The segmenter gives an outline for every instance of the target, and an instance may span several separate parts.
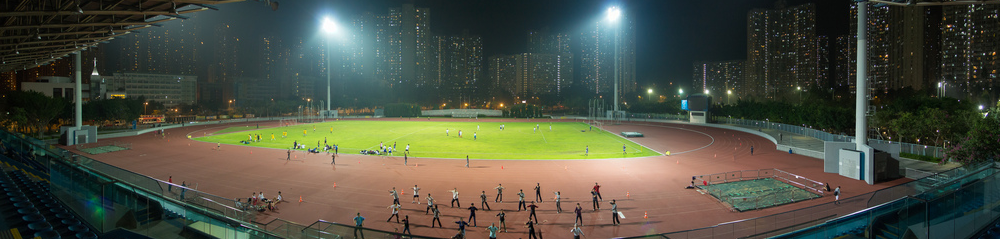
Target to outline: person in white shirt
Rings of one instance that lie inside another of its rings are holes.
[[[391,215],[389,219],[387,219],[387,223],[388,222],[394,217],[397,219],[397,223],[399,223],[399,219],[400,220],[398,216],[399,209],[401,208],[401,205],[397,203],[396,204],[390,205],[388,208],[392,210]]]
[[[420,204],[419,199],[419,192],[420,188],[415,185],[414,184],[413,191],[413,196],[411,202],[411,203],[415,203]]]
[[[427,209],[425,212],[425,216],[435,205],[434,206],[435,199],[430,195],[432,194],[428,194],[427,198],[426,196],[427,204]]]
[[[454,207],[454,204],[457,202],[461,208],[461,204],[458,198],[459,193],[457,190],[457,188],[453,189],[455,190],[451,190],[449,191],[453,193],[453,197],[451,201],[451,207]]]
[[[583,236],[584,234],[580,228],[579,228],[577,224],[574,224],[574,226],[571,230],[572,234],[573,232],[574,239],[580,239],[580,236]]]

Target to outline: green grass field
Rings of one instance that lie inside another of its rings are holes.
[[[397,151],[393,155],[402,156],[406,145],[410,144],[410,157],[447,158],[465,158],[467,154],[472,159],[590,159],[655,156],[661,154],[627,140],[614,134],[596,129],[588,132],[589,126],[583,123],[551,123],[551,132],[548,123],[538,123],[539,129],[534,131],[536,123],[488,122],[437,122],[405,121],[333,121],[321,123],[293,125],[295,126],[256,129],[253,125],[246,127],[230,127],[221,131],[234,133],[214,134],[194,139],[206,142],[242,145],[239,141],[249,139],[248,134],[260,134],[262,141],[249,144],[249,146],[286,149],[291,147],[295,141],[309,148],[315,147],[318,141],[321,145],[325,139],[329,145],[339,144],[339,153],[358,154],[361,149],[378,150],[380,142],[391,147],[395,142]],[[626,145],[626,153],[623,157],[622,145]],[[505,130],[500,130],[500,124],[505,124]],[[282,132],[287,132],[287,138],[282,138]],[[460,129],[463,133],[462,137],[457,136]],[[589,155],[584,154],[589,145]],[[275,140],[270,140],[273,133]],[[446,129],[450,133],[446,137]]]

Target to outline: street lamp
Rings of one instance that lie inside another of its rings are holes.
[[[332,79],[331,75],[332,65],[332,44],[331,35],[335,33],[337,29],[336,25],[329,17],[325,17],[323,21],[322,28],[327,35],[327,76],[328,80],[326,113],[324,114],[329,114],[331,107],[331,89]],[[326,118],[326,115],[323,116]]]
[[[802,103],[802,99],[801,94],[802,91],[800,86],[797,86],[796,89],[800,103],[800,104]]]
[[[147,109],[146,111],[148,104],[148,102],[144,102],[144,109],[143,114],[147,114]],[[980,106],[980,109],[982,109],[982,106]]]
[[[731,100],[732,90],[727,90],[727,104],[731,104]]]
[[[678,96],[682,98],[683,93],[684,93],[683,89],[679,89],[679,95]]]
[[[608,21],[614,25],[615,29],[614,43],[615,45],[614,54],[614,106],[613,108],[614,112],[613,116],[617,116],[619,110],[619,106],[618,102],[619,98],[619,61],[618,57],[619,45],[619,38],[618,40],[620,29],[618,21],[621,16],[621,11],[616,5],[608,9],[607,14]]]

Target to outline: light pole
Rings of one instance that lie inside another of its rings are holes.
[[[679,89],[678,93],[679,92],[678,96],[679,98],[683,98],[683,96],[682,96],[684,92],[683,89]]]
[[[148,102],[144,102],[144,109],[143,114],[147,114],[147,109],[146,111],[148,104]]]
[[[653,91],[654,90],[650,88],[650,89],[647,90],[647,99],[648,97],[651,102],[653,100],[651,94],[652,96]]]
[[[617,7],[612,7],[608,9],[607,16],[609,21],[613,24],[615,29],[614,44],[614,77],[614,97],[613,118],[616,118],[618,114],[619,108],[618,99],[619,101],[619,59],[618,55],[619,33],[620,29],[618,21],[621,15],[620,9]]]
[[[727,105],[731,105],[731,100],[732,90],[727,90]]]
[[[336,30],[336,25],[329,17],[325,17],[322,24],[323,31],[327,33],[327,75],[328,81],[327,94],[326,109],[326,113],[324,113],[324,118],[326,118],[326,114],[330,114],[331,106],[331,89],[332,79],[331,75],[332,67],[332,44],[331,36]]]
[[[801,91],[802,93],[801,87],[797,86],[796,88],[797,94],[798,92],[798,97],[800,102],[798,103],[802,104],[802,100],[803,102],[801,95]]]

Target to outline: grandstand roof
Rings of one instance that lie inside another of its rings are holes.
[[[0,52],[0,72],[25,69],[47,64],[67,55],[108,41],[131,32],[176,19],[185,19],[184,14],[217,8],[209,4],[218,4],[245,1],[243,0],[5,0],[0,6]]]

